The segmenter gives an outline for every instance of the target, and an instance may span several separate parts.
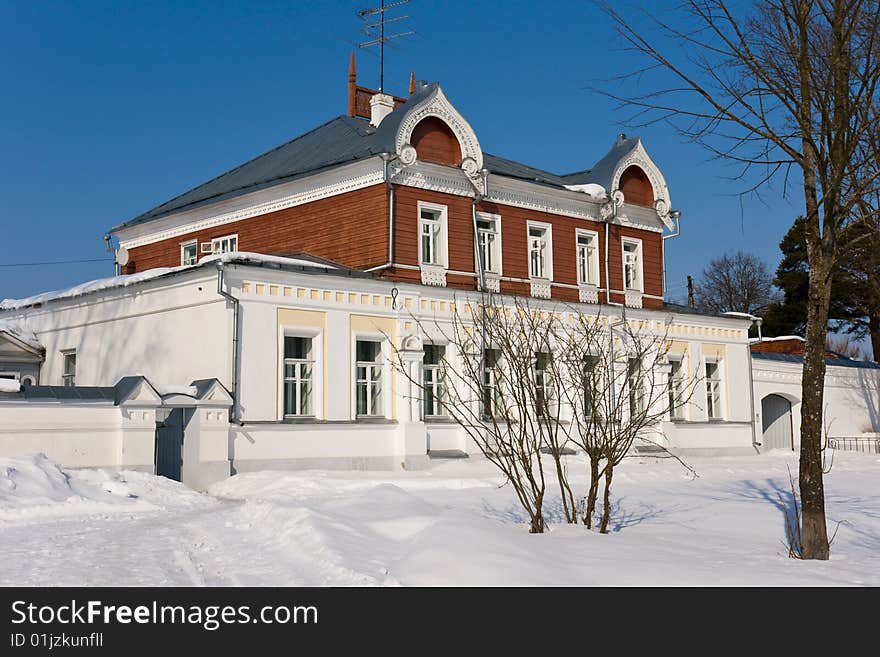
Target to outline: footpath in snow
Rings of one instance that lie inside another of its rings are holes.
[[[65,471],[43,456],[0,460],[0,551],[4,556],[0,585],[272,585],[880,585],[876,557],[880,544],[880,456],[839,452],[825,481],[829,530],[837,530],[830,562],[799,562],[786,557],[784,508],[788,501],[788,466],[796,473],[796,455],[780,452],[751,457],[690,459],[699,476],[695,479],[673,459],[628,458],[615,477],[614,518],[609,536],[559,523],[558,500],[549,500],[551,532],[529,536],[522,512],[492,466],[480,458],[444,463],[427,470],[407,472],[275,471],[237,475],[212,487],[208,494],[197,493],[167,479],[135,472]]]

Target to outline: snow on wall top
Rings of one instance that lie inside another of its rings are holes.
[[[172,273],[195,268],[214,262],[241,262],[259,264],[274,264],[305,267],[319,267],[327,269],[338,269],[330,264],[320,263],[303,258],[291,258],[246,252],[232,252],[203,257],[197,264],[174,267],[156,268],[133,274],[116,276],[89,281],[69,288],[46,292],[20,299],[5,299],[0,302],[0,310],[14,310],[47,302],[52,300],[73,298],[96,292],[127,286],[151,280]]]
[[[31,331],[19,325],[18,323],[7,320],[0,319],[0,332],[6,333],[12,336],[35,349],[43,349],[36,335]]]
[[[5,393],[18,393],[21,388],[19,380],[0,378],[0,392]]]

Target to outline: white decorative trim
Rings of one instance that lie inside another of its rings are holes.
[[[552,281],[545,279],[536,279],[534,278],[529,280],[531,287],[530,294],[534,297],[548,299],[551,297]]]
[[[637,166],[644,171],[651,184],[655,203],[654,210],[656,215],[668,228],[672,229],[673,225],[669,212],[672,207],[668,188],[665,179],[659,169],[648,154],[640,139],[636,147],[625,157],[617,163],[611,182],[611,189],[618,190],[622,173],[630,166]]]
[[[382,183],[384,174],[381,158],[370,158],[298,180],[286,183],[217,203],[176,213],[172,215],[121,229],[114,233],[120,240],[120,246],[129,249],[198,231],[304,204]]]
[[[405,168],[392,167],[390,177],[392,183],[422,189],[460,196],[474,197],[474,188],[472,183],[461,170],[435,164],[418,161],[414,164]]]
[[[422,264],[420,267],[422,284],[430,286],[442,287],[446,287],[446,269],[441,266]]]
[[[500,293],[500,283],[501,277],[497,274],[486,272],[484,275],[484,286],[485,290],[496,293]]]
[[[410,144],[413,130],[424,119],[430,117],[437,117],[446,124],[458,139],[461,149],[463,160],[462,165],[467,167],[464,172],[473,177],[479,176],[479,170],[483,165],[483,154],[477,137],[470,125],[449,101],[439,85],[432,93],[408,110],[400,122],[395,139],[396,151],[400,156],[405,145]],[[468,158],[472,159],[476,166],[464,163]]]
[[[579,293],[579,301],[583,303],[598,303],[599,297],[598,298],[599,287],[588,285],[581,285],[578,287]]]
[[[638,308],[642,308],[642,293],[637,291],[625,291],[625,305],[628,307]]]

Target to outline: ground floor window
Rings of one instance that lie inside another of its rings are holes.
[[[384,416],[383,401],[383,377],[381,357],[381,342],[370,340],[356,340],[356,382],[355,386],[356,406],[356,413],[358,417]]]
[[[721,384],[720,363],[708,361],[705,367],[706,399],[706,406],[708,419],[721,419]]]
[[[641,359],[631,358],[628,360],[627,379],[627,384],[629,396],[629,410],[631,416],[637,416],[645,411],[645,403],[644,376]]]
[[[425,344],[424,348],[423,369],[423,397],[424,401],[423,412],[425,417],[446,417],[446,411],[444,407],[445,389],[445,383],[441,367],[441,362],[444,356],[445,347],[441,345]]]
[[[685,407],[683,398],[685,393],[685,371],[682,359],[674,359],[670,358],[670,370],[668,376],[668,400],[670,417],[673,419],[683,419],[684,415]]]
[[[498,386],[498,372],[500,357],[500,351],[496,349],[485,349],[483,353],[483,397],[482,404],[484,417],[489,418],[495,417],[499,414],[500,398],[500,392]]]
[[[305,416],[314,416],[313,399],[313,380],[314,372],[313,339],[309,337],[284,336],[284,415],[288,417]]]
[[[552,356],[549,352],[536,352],[535,357],[534,377],[535,393],[535,405],[538,416],[550,417],[551,413],[551,406],[553,398],[553,387],[551,369],[550,371]]]
[[[76,351],[74,350],[62,351],[62,385],[66,387],[72,387],[76,385]]]

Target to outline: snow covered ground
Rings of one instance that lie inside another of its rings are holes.
[[[552,530],[546,535],[528,535],[522,512],[491,466],[480,459],[443,462],[428,470],[409,472],[267,472],[239,475],[214,486],[208,494],[199,494],[168,480],[136,472],[64,471],[43,456],[0,460],[0,585],[880,585],[877,555],[880,550],[880,456],[839,452],[825,484],[830,530],[840,523],[830,562],[800,562],[787,558],[781,497],[788,492],[788,465],[796,472],[796,456],[786,452],[751,457],[690,459],[700,476],[694,480],[674,459],[628,458],[616,476],[613,531],[609,536],[558,523],[558,498],[551,501]]]

